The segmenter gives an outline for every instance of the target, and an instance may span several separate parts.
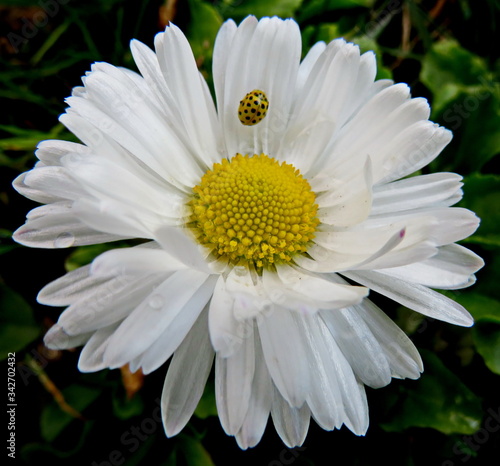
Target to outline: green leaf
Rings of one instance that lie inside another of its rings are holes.
[[[370,8],[374,6],[375,0],[330,0],[322,3],[327,3],[328,9],[332,10],[339,9],[344,9],[357,7],[361,7]]]
[[[487,247],[483,246],[486,265],[482,270],[478,272],[478,279],[473,288],[474,292],[493,299],[500,301],[500,289],[498,279],[500,275],[500,254],[497,254],[498,248],[496,247]],[[460,294],[460,291],[455,291],[454,294]]]
[[[480,171],[484,165],[496,155],[500,153],[500,98],[494,89],[484,88],[474,90],[468,89],[461,91],[455,99],[446,104],[446,108],[437,119],[454,132],[454,138],[446,151],[442,160],[436,162],[449,162],[445,169],[466,172]]]
[[[0,228],[0,239],[10,239],[12,236],[12,232],[9,230],[2,228]]]
[[[327,43],[333,40],[338,38],[342,35],[339,29],[338,24],[334,23],[322,23],[317,26],[315,33],[315,42],[319,41],[323,41]]]
[[[466,292],[464,293],[456,293],[452,295],[454,300],[458,302],[466,308],[472,315],[475,321],[486,321],[498,323],[500,324],[500,301],[476,292]]]
[[[346,35],[343,33],[339,23],[322,23],[317,26],[307,26],[302,32],[302,38],[304,49],[305,47],[304,54],[315,42],[322,41],[328,43],[333,40]],[[361,36],[350,37],[349,41],[359,45],[361,53],[372,51],[375,53],[377,64],[377,74],[376,79],[392,79],[392,71],[383,65],[382,58],[382,51],[375,40],[366,35],[359,35]]]
[[[188,37],[195,57],[198,63],[211,59],[213,47],[217,33],[223,21],[221,16],[215,8],[210,4],[200,0],[189,0],[191,15],[191,21],[188,33]]]
[[[302,5],[302,0],[247,0],[243,2],[239,0],[228,0],[221,2],[218,8],[222,15],[227,18],[230,17],[237,19],[241,19],[249,15],[253,15],[259,18],[266,16],[273,16],[275,15],[284,18],[289,17],[293,17],[295,12]]]
[[[90,422],[84,425],[80,435],[74,438],[75,443],[70,445],[66,444],[64,446],[65,450],[61,450],[45,442],[27,443],[21,447],[20,455],[25,462],[21,464],[41,464],[46,462],[42,459],[46,459],[54,464],[54,458],[67,459],[64,464],[68,464],[68,459],[73,458],[80,452],[86,443],[88,437],[92,431],[94,424]]]
[[[0,125],[0,131],[4,131],[12,136],[0,139],[0,151],[34,151],[41,140],[61,138],[61,134],[64,128],[63,125],[58,123],[48,132],[35,131],[30,129],[19,128],[11,125]]]
[[[215,466],[209,454],[203,446],[200,441],[184,435],[179,436],[179,447],[180,451],[185,458],[187,466]]]
[[[415,0],[407,0],[406,4],[408,8],[410,15],[412,25],[415,29],[420,39],[423,43],[425,49],[429,49],[432,44],[432,39],[431,32],[429,26],[429,17],[428,12],[423,9]]]
[[[45,407],[40,416],[40,431],[43,438],[51,443],[75,418],[61,409],[61,407],[54,401]],[[67,404],[80,413],[93,402],[101,393],[100,388],[93,388],[81,385],[74,384],[62,390],[63,396]]]
[[[441,111],[445,105],[459,95],[460,92],[470,87],[476,88],[481,86],[481,79],[486,74],[488,70],[484,60],[461,47],[457,41],[450,39],[446,39],[435,43],[432,48],[423,58],[420,79],[434,94],[433,105],[433,110],[437,112]]]
[[[18,244],[13,242],[12,237],[12,231],[6,229],[0,228],[0,255],[7,253],[22,246]],[[2,157],[0,154],[0,165],[2,165]],[[7,164],[10,165],[10,159]]]
[[[130,400],[126,397],[122,387],[116,390],[112,399],[113,401],[113,411],[116,416],[121,419],[127,419],[136,416],[140,415],[143,411],[144,405],[142,398],[136,393]]]
[[[194,413],[198,418],[204,419],[210,416],[217,416],[218,413],[217,410],[215,398],[215,390],[213,382],[207,382],[204,392],[202,396]]]
[[[493,246],[500,246],[500,176],[494,175],[490,175],[472,174],[464,179],[464,196],[460,205],[473,211],[480,217],[481,223],[476,233],[467,239],[466,242],[476,243]]]
[[[447,368],[436,355],[428,351],[421,351],[424,362],[424,372],[418,381],[411,382],[402,389],[403,395],[393,407],[387,421],[382,423],[382,427],[388,431],[400,431],[411,427],[434,428],[446,434],[456,433],[471,434],[479,429],[482,416],[481,402],[461,381],[458,377]]]
[[[366,35],[355,37],[351,40],[360,46],[361,54],[372,50],[375,54],[377,63],[377,74],[376,79],[392,79],[392,74],[391,70],[383,65],[382,58],[382,53],[376,41],[372,38]]]
[[[2,361],[6,357],[8,352],[16,352],[21,350],[36,339],[40,333],[40,328],[37,324],[34,318],[32,309],[24,299],[17,293],[2,283],[0,283],[0,348]]]
[[[45,54],[52,48],[68,28],[70,24],[70,21],[66,21],[60,25],[55,29],[54,29],[40,49],[33,55],[30,62],[34,65],[40,62]]]
[[[142,443],[140,447],[135,450],[132,456],[126,458],[126,466],[141,466],[145,464],[151,464],[150,461],[145,460],[145,458],[154,446],[156,438],[156,433],[148,436],[146,440]],[[120,458],[117,463],[115,460],[114,464],[122,464],[118,462],[123,460]],[[159,464],[156,463],[157,457],[156,458],[154,464]],[[110,464],[105,462],[104,462],[104,464]],[[163,466],[162,464],[158,466]]]
[[[500,152],[500,86],[497,75],[489,70],[485,60],[463,48],[454,40],[448,39],[437,42],[423,58],[420,80],[433,92],[432,105],[432,118],[440,122],[454,132],[454,139],[441,156],[433,165],[435,169],[462,172],[480,171],[484,164]]]
[[[68,257],[65,262],[65,267],[68,272],[76,269],[80,267],[88,264],[93,261],[94,258],[110,249],[114,249],[117,245],[110,244],[104,243],[106,244],[99,244],[87,246],[81,246],[76,248]]]
[[[478,322],[473,328],[473,336],[477,351],[483,358],[487,367],[493,372],[500,375],[500,324],[496,324],[483,322]]]
[[[313,17],[319,16],[329,12],[341,9],[346,9],[359,7],[370,8],[374,5],[375,1],[373,0],[312,0],[304,3],[298,14],[298,18],[300,22],[302,22]]]
[[[176,466],[180,463],[177,462],[177,451],[174,449],[167,459],[161,466]]]
[[[17,249],[19,246],[15,244],[11,244],[3,245],[0,244],[0,255],[7,253],[14,249]]]

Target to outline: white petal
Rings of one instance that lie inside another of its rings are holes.
[[[226,69],[229,52],[237,29],[238,27],[232,19],[225,21],[219,30],[214,45],[212,65],[214,85],[217,98],[217,104],[219,112],[222,113],[224,106],[224,94],[226,74]]]
[[[306,314],[314,312],[318,309],[338,309],[359,302],[367,295],[368,289],[361,287],[356,287],[334,283],[319,277],[312,276],[287,265],[279,265],[275,268],[278,272],[263,270],[263,284],[273,302],[288,309],[293,309]]]
[[[235,435],[240,429],[242,425],[249,406],[255,367],[255,354],[253,328],[252,329],[237,350],[232,355],[227,358],[217,355],[215,365],[215,384],[217,408],[222,426],[228,435]]]
[[[76,217],[91,228],[97,231],[105,232],[111,235],[118,235],[129,238],[137,238],[152,239],[152,231],[158,228],[158,224],[161,220],[156,216],[152,216],[150,212],[142,210],[129,206],[122,202],[109,199],[104,199],[100,200],[96,199],[83,198],[74,202],[72,209]],[[165,216],[162,223],[168,223],[169,219]]]
[[[224,60],[217,60],[217,69],[214,75],[214,80],[224,80],[224,86],[219,82],[215,85],[219,107],[219,113],[224,129],[227,152],[232,157],[236,152],[253,154],[257,153],[275,154],[285,129],[292,102],[291,96],[293,92],[301,54],[301,41],[300,32],[296,22],[292,20],[281,20],[277,18],[264,18],[258,22],[255,18],[250,16],[243,21],[234,34],[231,45]],[[270,103],[267,115],[260,123],[254,126],[245,126],[240,123],[237,113],[239,103],[247,93],[256,89],[265,91]],[[224,43],[216,42],[217,49]],[[225,73],[219,68],[225,65]],[[216,50],[215,54],[223,53]]]
[[[107,64],[105,69],[97,68],[85,78],[85,83],[88,99],[70,98],[66,101],[83,116],[93,116],[100,119],[94,123],[105,122],[112,127],[113,132],[108,132],[106,126],[102,129],[122,145],[127,140],[135,146],[133,139],[143,145],[142,149],[130,151],[148,166],[163,176],[168,182],[182,180],[190,185],[188,180],[199,168],[191,157],[189,152],[177,134],[165,119],[158,107],[150,102],[155,97],[144,93],[144,86],[139,87],[124,73]],[[119,131],[126,139],[122,140],[117,138]],[[197,69],[195,78],[199,80]],[[176,171],[172,170],[175,165]]]
[[[46,285],[39,293],[37,297],[37,301],[42,304],[54,306],[65,306],[70,304],[78,299],[85,294],[98,283],[103,281],[101,278],[98,282],[94,277],[89,277],[90,265],[86,265],[68,273]]]
[[[308,270],[319,272],[335,272],[344,270],[362,268],[395,249],[402,243],[406,235],[406,227],[399,225],[391,225],[390,227],[370,230],[318,232],[315,239],[316,244],[311,246],[307,252],[314,260],[303,257],[296,258],[297,264]]]
[[[106,364],[110,367],[120,367],[133,359],[150,347],[153,342],[159,337],[188,303],[193,299],[193,306],[202,309],[208,300],[211,293],[206,293],[206,288],[212,284],[207,281],[208,275],[194,270],[180,270],[171,275],[168,279],[154,290],[123,322],[114,334],[105,355]]]
[[[467,209],[456,207],[433,207],[427,208],[415,209],[407,212],[403,211],[389,214],[382,214],[369,218],[358,227],[361,228],[376,228],[382,225],[386,225],[397,222],[419,222],[419,218],[422,223],[432,224],[432,237],[430,238],[436,246],[440,246],[445,245],[459,241],[471,235],[479,227],[480,220],[473,212]]]
[[[223,127],[224,118],[226,69],[228,57],[235,34],[238,28],[233,20],[227,20],[220,28],[215,41],[213,53],[212,71],[219,119]],[[225,145],[225,139],[222,143]],[[226,148],[225,148],[227,154],[228,152]]]
[[[323,53],[326,47],[326,43],[321,41],[315,43],[310,49],[300,64],[297,76],[296,85],[294,95],[299,95],[301,92],[306,82],[308,77],[315,65],[318,59]]]
[[[190,157],[189,153],[177,136],[162,119],[154,107],[139,99],[126,100],[126,89],[128,85],[111,79],[105,73],[95,73],[88,77],[86,83],[92,90],[92,100],[76,97],[71,97],[66,100],[70,106],[67,116],[62,115],[60,119],[71,131],[75,125],[72,121],[75,113],[92,124],[97,130],[96,134],[101,131],[151,170],[155,172],[171,185],[183,191],[188,191],[187,186],[193,186],[202,175],[201,171]],[[176,167],[175,173],[172,166]]]
[[[244,420],[240,430],[236,435],[236,439],[240,448],[245,449],[253,447],[260,441],[265,429],[271,408],[274,390],[270,376],[266,366],[258,334],[258,332],[254,332],[255,342],[255,367],[248,409]]]
[[[455,207],[451,208],[438,208],[425,212],[436,216],[439,220],[438,227],[434,234],[434,239],[438,246],[445,245],[459,241],[473,234],[479,226],[480,220],[475,213],[467,209]]]
[[[369,300],[364,300],[362,304],[354,307],[355,312],[363,319],[370,329],[382,349],[391,369],[391,377],[417,379],[423,370],[423,364],[420,356],[414,344],[402,330],[381,310]]]
[[[210,297],[217,277],[214,274],[207,279],[207,285],[187,304],[183,308],[163,333],[143,354],[140,360],[140,366],[145,374],[151,373],[163,364],[177,349],[188,333],[202,310],[199,303],[206,303]]]
[[[366,154],[372,158],[374,170],[373,177],[375,183],[391,181],[411,174],[433,160],[451,139],[451,133],[427,120],[429,113],[429,106],[424,99],[409,99],[409,91],[407,86],[401,84],[392,86],[375,95],[348,124],[343,127],[341,133],[325,151],[329,154],[330,166],[323,164],[322,170],[327,173],[341,172],[359,161],[359,154]]]
[[[400,267],[385,269],[383,273],[407,281],[435,288],[444,289],[457,289],[472,285],[475,281],[472,274],[478,271],[484,265],[484,261],[474,253],[459,245],[453,244],[439,248],[438,254],[424,261],[415,263]]]
[[[341,127],[348,113],[352,111],[349,107],[352,91],[357,78],[360,58],[359,47],[350,43],[346,43],[342,38],[330,42],[323,53],[316,62],[305,85],[306,94],[299,97],[295,108],[298,118],[314,118],[314,110],[318,111],[334,123],[333,130]]]
[[[166,189],[163,184],[141,176],[140,172],[132,172],[123,168],[122,166],[97,156],[87,154],[86,156],[70,155],[65,157],[62,162],[69,172],[73,173],[74,178],[80,182],[87,192],[100,199],[108,199],[122,203],[129,207],[142,211],[143,216],[147,214],[160,223],[165,217],[177,219],[185,215],[185,198]]]
[[[464,183],[461,183],[462,177],[453,173],[435,173],[433,174],[417,176],[374,187],[372,208],[371,215],[375,215],[422,208],[428,206],[443,206],[447,207],[459,201],[462,194],[461,188]]]
[[[308,349],[305,342],[305,330],[291,311],[275,306],[268,314],[258,319],[258,326],[266,363],[274,383],[281,394],[290,405],[294,407],[302,406],[309,390],[309,386],[313,378],[307,363],[307,355]]]
[[[272,406],[271,413],[275,428],[278,434],[286,445],[291,448],[302,445],[306,437],[310,421],[310,411],[306,403],[299,408],[291,407],[285,399],[280,394],[275,388]]]
[[[159,65],[166,83],[173,96],[182,121],[192,144],[202,160],[211,164],[218,152],[219,144],[217,137],[219,133],[213,101],[208,102],[205,96],[204,85],[188,41],[179,28],[171,24],[165,29],[165,33],[155,36],[155,46],[157,53]]]
[[[72,178],[65,168],[61,167],[43,167],[33,169],[18,176],[13,183],[13,187],[21,194],[30,199],[43,203],[55,202],[67,199],[75,200],[86,194],[82,189]]]
[[[93,262],[91,268],[91,275],[98,277],[116,277],[120,275],[136,275],[140,273],[168,273],[187,268],[186,266],[171,256],[166,251],[159,249],[152,249],[141,247],[134,248],[116,249],[108,251],[98,256]]]
[[[410,93],[408,86],[404,84],[398,84],[386,88],[375,94],[343,128],[340,133],[330,145],[327,150],[331,154],[330,167],[336,170],[343,169],[343,165],[359,164],[359,156],[372,155],[372,147],[378,143],[381,133],[391,131],[398,134],[402,127],[387,126],[386,122],[389,115],[403,104],[408,101]]]
[[[113,235],[97,231],[89,227],[78,219],[73,212],[71,202],[67,201],[61,201],[33,209],[28,215],[28,221],[13,234],[13,238],[18,242],[26,246],[45,248],[61,248],[109,242],[124,238],[123,236]]]
[[[31,200],[42,203],[47,203],[60,201],[63,198],[46,193],[42,190],[33,188],[29,186],[25,183],[25,180],[30,171],[26,172],[22,173],[13,180],[12,185],[15,190],[22,195]]]
[[[131,50],[134,60],[146,83],[151,93],[156,99],[157,103],[164,114],[169,123],[177,119],[180,120],[180,110],[175,103],[174,97],[165,80],[160,68],[157,55],[149,47],[137,40],[133,39],[130,43]]]
[[[395,267],[426,259],[438,253],[434,240],[436,231],[438,227],[438,221],[431,216],[427,217],[413,217],[407,216],[405,222],[398,221],[384,223],[380,222],[373,224],[369,220],[351,230],[318,232],[317,237],[318,244],[314,244],[309,247],[308,252],[312,259],[302,256],[295,259],[296,263],[307,270],[314,272],[341,272],[347,270],[376,269],[380,268]]]
[[[170,255],[190,268],[207,273],[211,273],[211,269],[206,259],[208,252],[199,245],[187,229],[167,226],[162,226],[154,231],[154,237],[160,244]]]
[[[318,213],[318,217],[321,222],[339,227],[347,227],[361,222],[367,218],[371,211],[372,199],[372,166],[370,158],[366,159],[362,172],[359,168],[354,175],[347,178],[336,178],[335,176],[330,179],[331,188],[318,196],[317,197],[317,202],[319,206]],[[312,189],[315,190],[315,183],[320,180],[313,180],[311,182]]]
[[[227,291],[234,299],[233,315],[238,320],[244,320],[258,316],[269,311],[271,304],[271,300],[267,294],[263,286],[261,277],[256,274],[254,270],[250,271],[248,267],[242,266],[234,266],[226,278],[226,287]]]
[[[396,238],[392,246],[390,240],[386,246],[369,258],[351,269],[379,269],[399,266],[425,260],[438,253],[434,243],[434,233],[438,224],[432,217],[428,218],[420,217],[421,223],[408,219],[407,225],[401,230],[399,234],[401,241]]]
[[[149,87],[145,79],[138,73],[123,67],[117,67],[105,62],[97,62],[91,65],[91,71],[86,73],[86,75],[83,79],[84,86],[84,94],[81,96],[93,101],[92,89],[90,89],[88,76],[99,75],[110,82],[118,82],[117,87],[120,89],[121,84],[129,86],[128,93],[128,99],[132,101],[140,100],[146,102],[148,106],[152,106],[156,110],[164,111],[162,107],[157,100],[155,95]],[[119,111],[123,111],[122,107]],[[107,75],[105,77],[101,75]]]
[[[126,143],[130,137],[113,139],[114,135],[110,129],[114,124],[111,120],[107,120],[103,123],[99,125],[95,126],[96,115],[90,115],[90,119],[86,119],[77,113],[76,109],[70,107],[66,111],[67,113],[61,115],[59,119],[67,128],[86,145],[82,147],[88,147],[87,151],[82,150],[69,152],[64,155],[73,154],[81,155],[85,153],[94,154],[99,154],[101,157],[113,162],[118,163],[129,170],[142,172],[147,171],[153,176],[162,179],[161,176],[149,167],[131,152],[128,149]],[[90,108],[89,113],[95,112],[94,107],[87,102],[85,98],[81,98],[85,105]],[[63,156],[61,156],[60,161],[62,160]]]
[[[190,149],[190,154],[195,158],[206,155],[200,151],[197,151],[191,147],[190,135],[183,123],[181,114],[182,108],[177,104],[169,86],[160,68],[157,55],[147,46],[136,40],[131,40],[131,49],[134,59],[146,82],[154,99],[157,103],[161,111],[164,116],[165,122],[185,146]]]
[[[368,426],[368,409],[363,385],[358,382],[351,367],[322,319],[314,317],[302,317],[307,329],[306,333],[311,350],[309,364],[316,368],[317,378],[315,377],[308,395],[307,401],[313,412],[315,419],[325,428],[330,430],[336,427],[340,427],[343,423],[357,435],[361,435],[365,433]]]
[[[70,349],[78,347],[83,345],[92,337],[92,332],[73,336],[68,335],[60,325],[54,324],[50,329],[44,336],[44,343],[49,349],[58,350]]]
[[[360,60],[358,73],[354,88],[352,92],[352,101],[350,105],[350,109],[351,115],[349,116],[349,120],[355,116],[363,104],[368,101],[374,91],[376,85],[375,81],[377,70],[377,66],[375,54],[370,51],[361,55]]]
[[[317,59],[303,87],[303,92],[298,95],[283,139],[285,143],[280,150],[282,157],[302,171],[307,173],[308,169],[322,153],[324,148],[331,139],[336,130],[340,128],[349,114],[352,95],[358,72],[360,59],[359,48],[352,44],[348,44],[342,39],[338,39],[329,43],[322,55]]]
[[[374,177],[377,182],[385,183],[391,181],[404,177],[411,174],[425,166],[434,160],[452,139],[452,133],[448,130],[437,125],[429,121],[420,121],[410,126],[394,138],[385,144],[380,145],[373,157],[377,162],[378,170]]]
[[[110,341],[110,338],[118,326],[118,323],[102,328],[96,331],[88,341],[80,354],[78,365],[78,369],[82,372],[95,372],[103,369],[107,367],[103,359],[104,353]]]
[[[362,224],[355,229],[335,229],[331,231],[317,231],[315,234],[314,242],[328,250],[333,251],[339,256],[334,258],[339,267],[349,267],[355,264],[353,261],[343,266],[348,256],[355,256],[357,262],[364,260],[374,254],[386,244],[395,235],[400,236],[402,240],[405,235],[406,223],[400,222],[396,224],[393,223],[373,228],[362,228]]]
[[[345,419],[347,419],[344,408],[343,394],[339,383],[338,364],[332,364],[332,358],[337,358],[344,359],[343,355],[339,351],[331,335],[324,331],[324,324],[317,318],[308,320],[307,335],[311,349],[309,357],[314,373],[314,379],[307,397],[307,404],[311,409],[314,419],[323,429],[330,430],[341,427]],[[354,378],[352,372],[350,377]]]
[[[213,348],[220,356],[225,357],[231,356],[239,346],[247,335],[248,329],[246,322],[240,321],[235,318],[233,313],[233,309],[235,298],[230,295],[227,291],[223,276],[220,276],[215,287],[213,295],[210,303],[209,318],[209,324],[210,336]]]
[[[140,276],[132,277],[120,276],[110,280],[96,284],[85,293],[80,293],[80,298],[72,303],[61,315],[58,322],[68,334],[73,335],[96,330],[122,320],[131,313],[133,309],[141,303],[161,281],[165,279],[166,274],[145,274]]]
[[[131,373],[133,373],[137,372],[140,368],[140,362],[142,354],[128,363],[128,367]]]
[[[357,377],[365,384],[371,387],[376,388],[382,387],[391,382],[391,373],[389,364],[380,346],[368,327],[352,308],[345,308],[331,312],[321,312],[322,317]]]
[[[197,406],[202,394],[211,369],[214,356],[214,352],[210,344],[209,337],[207,315],[205,310],[200,316],[187,336],[174,354],[168,370],[164,385],[161,404],[163,423],[167,437],[172,437],[182,430],[189,420]]]
[[[359,57],[359,65],[356,70],[357,74],[356,78],[350,88],[350,95],[343,110],[342,115],[337,116],[335,120],[335,132],[322,135],[316,145],[323,144],[321,151],[312,161],[312,164],[309,170],[305,173],[308,178],[324,174],[332,159],[331,147],[336,139],[342,132],[342,127],[357,114],[360,108],[375,94],[384,87],[373,83],[376,75],[376,61],[373,52],[368,52]],[[342,170],[337,170],[335,174],[335,178],[342,179],[351,179],[353,166],[347,166]],[[356,54],[351,54],[351,60],[357,60]],[[325,151],[324,141],[329,142]],[[346,176],[342,176],[346,170],[350,172]],[[326,127],[325,122],[320,125]],[[333,176],[330,173],[328,177]]]
[[[377,292],[411,309],[424,315],[457,325],[469,327],[473,324],[473,318],[461,305],[439,293],[424,286],[412,283],[389,276],[381,271],[358,271],[356,272],[342,272],[346,277],[364,285]]]
[[[43,140],[38,145],[35,154],[39,159],[47,165],[61,165],[61,158],[72,153],[78,153],[82,154],[91,152],[87,146],[80,144],[67,141],[57,140]]]
[[[437,254],[438,250],[432,241],[423,241],[418,244],[407,247],[396,248],[392,251],[379,257],[375,257],[371,260],[361,264],[354,269],[358,270],[385,269],[393,267],[400,267],[420,261],[424,261]]]

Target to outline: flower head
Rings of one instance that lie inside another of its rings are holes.
[[[360,54],[359,48],[340,39],[315,45],[301,62],[300,29],[293,20],[248,17],[238,26],[231,20],[222,25],[215,44],[213,67],[216,106],[182,32],[173,24],[155,38],[155,52],[135,40],[130,46],[141,75],[103,63],[96,63],[67,100],[69,107],[60,120],[83,142],[42,141],[36,154],[40,161],[33,170],[18,177],[14,184],[18,192],[45,205],[31,211],[25,224],[15,234],[16,240],[29,246],[55,248],[133,239],[143,240],[137,246],[106,251],[89,264],[45,286],[38,298],[42,304],[68,307],[44,339],[49,348],[83,347],[78,364],[81,372],[129,366],[150,373],[171,358],[162,396],[162,413],[167,436],[176,435],[188,422],[202,394],[214,362],[217,409],[224,430],[244,449],[258,444],[270,415],[279,434],[288,447],[303,443],[311,417],[327,431],[345,425],[360,436],[369,428],[364,385],[380,388],[396,378],[418,378],[423,368],[419,354],[409,338],[367,296],[370,289],[422,314],[457,325],[470,326],[473,320],[465,308],[432,289],[456,289],[471,285],[483,260],[455,242],[473,234],[479,223],[472,211],[450,207],[461,198],[461,176],[449,173],[410,176],[433,160],[451,139],[451,132],[429,121],[429,107],[425,99],[411,98],[407,85],[377,80],[374,53]]]

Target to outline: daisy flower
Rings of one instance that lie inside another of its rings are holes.
[[[423,370],[421,358],[409,338],[366,296],[376,292],[426,316],[464,327],[474,323],[467,310],[433,289],[458,289],[471,285],[483,260],[456,242],[474,233],[479,221],[472,211],[450,207],[461,199],[461,177],[453,172],[410,176],[432,161],[451,140],[451,132],[428,120],[430,112],[427,100],[411,97],[408,85],[376,79],[376,57],[341,39],[314,45],[301,62],[301,34],[294,20],[248,17],[238,26],[230,19],[219,30],[213,53],[214,99],[198,68],[185,35],[173,24],[155,37],[155,52],[136,40],[130,45],[139,73],[97,62],[67,100],[68,109],[59,119],[82,143],[51,140],[41,142],[36,153],[39,160],[34,169],[19,176],[13,184],[22,195],[46,205],[33,209],[14,237],[18,242],[31,247],[56,248],[135,239],[134,246],[115,248],[100,255],[90,264],[70,272],[43,288],[37,299],[42,304],[68,307],[44,338],[47,347],[61,349],[82,346],[78,367],[83,373],[124,366],[150,373],[170,360],[160,404],[167,437],[177,434],[191,418],[214,365],[217,410],[223,428],[244,449],[259,443],[269,418],[287,447],[302,445],[311,419],[328,431],[344,425],[360,436],[368,430],[369,418],[364,386],[383,387],[394,377],[417,379]]]

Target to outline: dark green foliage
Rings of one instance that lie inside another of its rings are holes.
[[[178,0],[173,2],[116,0],[78,2],[74,0],[9,0],[0,6],[0,221],[0,358],[5,361],[8,352],[16,352],[17,448],[18,464],[85,465],[261,465],[374,465],[421,466],[492,465],[498,463],[500,438],[500,257],[500,174],[494,169],[500,153],[500,67],[498,41],[499,6],[497,1],[357,0]],[[291,451],[285,448],[270,426],[258,447],[244,453],[225,435],[215,415],[214,388],[209,385],[192,421],[179,437],[166,439],[159,415],[159,401],[166,366],[146,377],[143,388],[130,399],[126,396],[119,370],[88,375],[77,372],[78,350],[54,354],[43,347],[42,336],[62,311],[38,305],[35,294],[47,282],[91,260],[109,246],[101,245],[58,251],[31,250],[17,246],[9,237],[36,204],[17,195],[9,185],[17,175],[33,166],[35,145],[42,139],[75,139],[56,119],[65,109],[64,99],[95,60],[135,68],[127,44],[134,37],[152,47],[154,35],[161,30],[159,8],[187,34],[200,68],[211,86],[212,47],[217,30],[225,19],[241,20],[248,14],[294,16],[302,28],[304,54],[314,42],[341,36],[377,53],[380,77],[411,84],[414,96],[427,97],[433,106],[432,119],[454,131],[453,143],[424,172],[451,171],[463,174],[465,198],[460,204],[477,212],[483,224],[465,244],[486,259],[486,267],[478,273],[478,283],[469,289],[446,293],[468,308],[477,321],[473,329],[459,328],[428,319],[415,319],[415,315],[383,299],[379,304],[408,332],[423,355],[426,369],[420,380],[393,381],[389,387],[368,391],[372,422],[366,437],[356,437],[346,429],[328,434],[312,424],[305,446]],[[69,414],[58,396],[80,415]]]

